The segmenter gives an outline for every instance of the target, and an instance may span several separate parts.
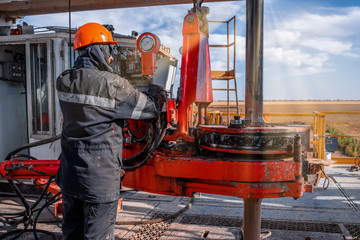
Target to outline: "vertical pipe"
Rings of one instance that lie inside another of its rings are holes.
[[[68,32],[69,30],[69,44],[68,42],[69,48],[70,59],[69,62],[69,69],[73,68],[72,67],[72,52],[71,50],[72,46],[71,42],[72,44],[71,28],[71,0],[68,0],[68,15],[69,27]]]
[[[233,17],[234,25],[234,47],[233,45],[234,49],[233,69],[234,71],[234,84],[236,91],[235,90],[236,103],[236,107],[237,115],[240,116],[239,106],[238,101],[239,103],[238,98],[237,86],[236,69],[236,16]]]
[[[43,46],[39,44],[37,45],[36,46],[37,50],[37,54],[38,72],[38,77],[37,79],[38,85],[37,85],[39,89],[39,95],[41,96],[36,96],[40,98],[39,103],[39,116],[36,116],[36,118],[39,117],[40,123],[40,134],[43,134],[43,127],[42,110],[42,97],[41,84],[42,80],[41,65],[41,57],[42,59],[41,51],[40,47]],[[37,91],[37,88],[34,90]],[[37,119],[34,120],[37,121]],[[35,130],[38,131],[38,129]]]
[[[321,154],[319,158],[324,160],[326,159],[325,148],[325,137],[326,127],[325,114],[323,113],[321,113],[321,118],[320,116],[321,124],[321,131],[319,135],[320,135],[319,141],[320,139],[321,141],[320,147],[321,149]]]
[[[227,79],[227,122],[229,125],[230,121],[230,98],[230,85],[229,83],[230,79]],[[229,47],[230,49],[229,43],[230,45],[229,34],[229,20],[227,23],[227,72],[231,71],[230,70],[230,62],[229,64],[230,59],[229,58],[230,51]]]
[[[244,208],[243,229],[243,239],[246,240],[260,240],[261,228],[261,205],[262,199],[250,198],[246,199],[244,199]]]
[[[247,0],[246,3],[246,69],[245,114],[245,119],[252,120],[251,125],[260,125],[264,123],[263,116],[263,18],[264,0]]]
[[[314,147],[315,147],[314,151],[313,152],[313,157],[316,158],[318,157],[319,146],[318,129],[317,121],[318,117],[318,113],[317,112],[313,112],[313,140],[315,143]]]

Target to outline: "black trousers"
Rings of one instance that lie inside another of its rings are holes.
[[[106,203],[90,203],[72,197],[66,194],[62,194],[62,202],[63,223],[62,228],[64,240],[106,240],[114,240],[114,229],[116,217],[118,201]]]

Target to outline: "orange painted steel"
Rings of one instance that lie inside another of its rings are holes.
[[[161,194],[180,196],[190,196],[194,193],[199,192],[235,196],[241,198],[265,198],[288,197],[298,198],[302,196],[305,184],[301,176],[302,170],[302,166],[300,162],[296,162],[291,159],[283,160],[272,160],[246,161],[226,160],[193,156],[175,156],[164,155],[159,153],[146,165],[134,171],[128,171],[123,180],[124,186]]]
[[[156,68],[156,57],[161,45],[160,40],[156,35],[149,32],[144,32],[146,33],[141,34],[138,39],[137,42],[137,48],[141,53],[141,55],[142,75],[154,75]],[[141,47],[140,48],[140,43],[142,39],[145,36],[151,36],[154,40],[154,45],[152,50],[148,52],[143,51]]]
[[[200,30],[201,27],[200,20],[197,14],[193,13],[190,13],[185,16],[183,26],[183,41],[181,73],[178,112],[178,124],[177,131],[171,136],[166,137],[169,140],[176,140],[180,138],[192,143],[194,139],[188,136],[189,126],[189,108],[191,104],[195,102],[200,103],[211,103],[213,100],[209,51],[208,36]]]

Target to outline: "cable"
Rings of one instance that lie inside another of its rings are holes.
[[[155,134],[152,134],[152,130],[153,128],[157,129],[156,128],[155,124],[150,125],[149,123],[149,127],[147,129],[147,138],[148,140],[145,146],[141,150],[140,152],[135,155],[132,156],[127,158],[123,158],[122,161],[124,165],[131,164],[132,164],[143,159],[147,156],[151,149],[152,144],[154,141]]]
[[[151,149],[147,154],[147,156],[144,160],[137,164],[132,166],[122,166],[122,169],[127,170],[133,170],[138,168],[146,164],[154,155],[156,150],[160,144],[166,133],[166,128],[163,128],[162,131],[158,130],[160,129],[156,127],[155,130],[155,139],[153,142]]]
[[[51,198],[40,208],[35,217],[33,225],[33,232],[36,240],[40,240],[39,239],[37,232],[36,225],[37,225],[37,221],[42,211],[49,206],[54,203],[60,200],[61,198],[60,196],[58,199],[58,196],[62,193],[60,192],[59,192],[56,194]],[[46,231],[52,235],[55,240],[56,240],[56,236],[51,232]]]
[[[5,158],[5,160],[10,160],[13,155],[25,149],[27,149],[38,146],[53,142],[58,140],[62,137],[61,136],[60,134],[53,137],[46,139],[42,140],[32,143],[26,144],[10,152]]]
[[[5,240],[5,239],[10,240],[14,240],[19,237],[7,239],[6,237],[8,237],[12,235],[17,233],[18,232],[22,232],[21,234],[25,233],[26,232],[30,232],[34,230],[30,229],[26,229],[24,232],[23,229],[17,229],[12,231],[11,231],[4,234],[0,236],[0,240],[4,239]],[[43,230],[39,230],[38,228],[37,232],[48,234],[53,237],[54,240],[58,239],[57,238],[56,234],[53,233],[49,231]]]
[[[194,193],[189,203],[183,208],[177,212],[173,214],[168,215],[162,218],[153,219],[149,220],[131,221],[116,221],[115,224],[118,225],[135,225],[152,224],[162,222],[175,218],[183,213],[189,209],[190,209],[193,204],[195,199],[195,196]]]
[[[43,230],[37,230],[36,225],[38,218],[43,210],[44,209],[60,199],[58,197],[61,193],[60,191],[44,203],[40,208],[36,208],[40,203],[45,196],[50,185],[53,182],[54,176],[49,175],[39,171],[30,168],[20,167],[31,171],[36,172],[44,176],[49,177],[49,179],[34,204],[30,207],[24,196],[19,189],[15,183],[14,179],[8,178],[8,182],[19,198],[21,202],[25,209],[22,213],[23,217],[22,221],[20,220],[16,220],[17,223],[24,222],[24,229],[17,229],[13,231],[8,232],[0,236],[0,240],[10,236],[17,234],[9,239],[16,239],[26,232],[33,231],[36,240],[40,239],[37,233],[40,232],[48,234],[52,236],[56,240],[56,235],[51,232]],[[60,138],[60,134],[58,136],[40,141],[35,143],[25,145],[9,153],[6,159],[10,160],[14,157],[20,157],[37,160],[37,159],[29,155],[24,154],[14,155],[18,152],[24,149],[45,144],[58,140]],[[20,211],[15,213],[7,213],[2,216],[6,216],[13,215],[12,219],[18,218]],[[27,228],[33,223],[33,230]],[[34,213],[37,213],[33,222],[32,216],[34,216]],[[4,219],[7,224],[11,222],[5,218]]]
[[[272,232],[270,231],[261,231],[260,238],[262,240],[267,238],[271,236]]]
[[[142,138],[137,138],[136,136],[131,130],[129,126],[127,126],[126,129],[130,136],[132,140],[136,141],[137,142],[143,142],[147,137],[147,135],[149,131],[149,127],[147,127],[146,132]]]
[[[0,239],[4,239],[6,237],[11,235],[16,234],[14,237],[10,238],[11,240],[16,239],[24,233],[29,231],[33,231],[36,240],[40,239],[37,232],[42,232],[50,235],[56,240],[56,236],[51,232],[43,230],[37,230],[36,227],[37,221],[42,211],[47,207],[61,199],[62,198],[58,196],[62,193],[59,192],[46,201],[40,208],[36,209],[36,208],[44,197],[46,193],[48,188],[52,182],[53,178],[50,178],[44,189],[42,191],[39,197],[35,203],[30,207],[26,200],[18,188],[13,181],[9,179],[10,184],[14,184],[12,186],[15,191],[23,204],[25,208],[23,222],[27,221],[26,222],[24,229],[19,230],[19,229],[12,231],[6,233],[0,236]],[[28,230],[28,228],[31,223],[33,223],[33,230]],[[33,221],[32,221],[31,217],[33,216],[36,211],[37,213]]]

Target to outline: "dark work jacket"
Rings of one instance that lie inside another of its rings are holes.
[[[159,113],[158,103],[136,89],[126,80],[117,75],[107,71],[102,71],[95,68],[79,68],[66,71],[57,78],[57,88],[60,105],[64,118],[61,142],[62,151],[61,161],[56,180],[62,191],[67,194],[85,201],[98,203],[115,201],[119,198],[120,184],[120,173],[122,153],[122,128],[124,119],[149,119],[156,118]]]

